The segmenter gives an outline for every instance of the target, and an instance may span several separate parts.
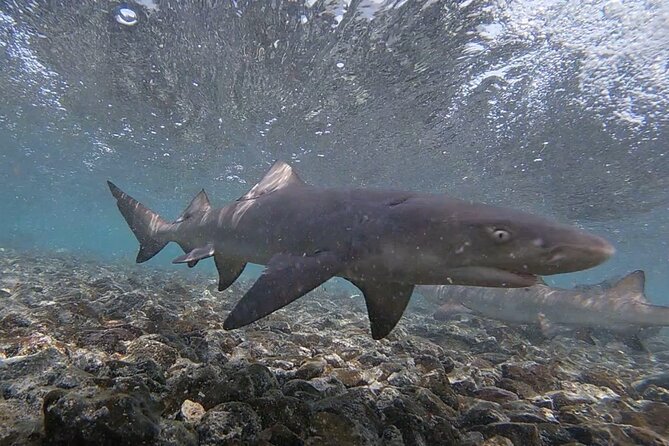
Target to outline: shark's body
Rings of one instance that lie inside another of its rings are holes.
[[[451,286],[420,286],[415,290],[431,301],[438,302],[442,305],[434,315],[439,319],[447,319],[451,313],[468,312],[509,323],[524,324],[538,324],[547,335],[558,333],[562,327],[592,330],[600,329],[625,335],[633,335],[646,328],[669,326],[669,307],[660,306],[649,303],[644,294],[645,279],[643,271],[636,271],[617,281],[607,281],[596,285],[582,286],[572,289],[553,288],[543,283],[520,289],[509,289]]]
[[[204,191],[199,193],[177,221],[169,223],[110,183],[110,188],[120,210],[141,244],[137,262],[149,260],[170,241],[178,242],[186,254],[173,261],[193,266],[201,259],[213,256],[219,272],[219,289],[223,290],[235,281],[248,262],[267,265],[264,272],[225,320],[225,329],[237,328],[255,321],[290,303],[334,276],[344,277],[360,288],[365,297],[375,340],[386,336],[401,317],[415,284],[460,284],[500,287],[519,287],[533,285],[537,276],[585,269],[603,262],[615,251],[605,240],[572,227],[552,222],[526,213],[453,199],[447,196],[394,191],[327,189],[314,187],[303,182],[286,163],[277,162],[259,183],[238,200],[218,209],[213,209]]]

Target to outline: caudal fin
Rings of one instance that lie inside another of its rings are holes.
[[[122,191],[115,185],[111,181],[106,181],[112,194],[117,199],[117,205],[121,213],[140,244],[140,248],[136,260],[137,263],[145,262],[154,256],[166,246],[169,241],[163,239],[159,236],[160,230],[170,224],[162,219],[159,215],[143,205],[133,198]]]

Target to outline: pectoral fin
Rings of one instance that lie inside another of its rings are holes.
[[[398,322],[406,308],[415,285],[385,282],[357,281],[352,281],[353,284],[361,290],[365,298],[367,308],[371,326],[372,336],[375,340],[381,339],[388,335]]]
[[[172,263],[176,264],[179,263],[187,263],[189,267],[193,267],[200,260],[210,257],[214,255],[214,248],[212,244],[208,244],[204,246],[196,248],[187,253],[172,260]]]
[[[287,305],[320,285],[341,271],[342,265],[338,257],[332,252],[325,251],[311,256],[299,256],[287,254],[278,254],[273,257],[260,277],[236,305],[226,319],[223,327],[228,330],[242,327],[260,319]]]
[[[222,255],[216,254],[214,256],[215,264],[219,274],[219,281],[218,290],[223,291],[233,284],[241,274],[246,266],[246,262],[241,261],[231,258],[227,258]]]

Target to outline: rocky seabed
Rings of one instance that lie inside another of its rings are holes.
[[[217,292],[214,278],[196,271],[165,272],[134,265],[106,265],[68,255],[36,255],[3,249],[0,253],[0,445],[525,445],[668,445],[669,441],[669,340],[661,335],[646,343],[650,352],[637,352],[614,340],[600,339],[595,346],[564,335],[547,341],[532,330],[468,316],[444,323],[431,317],[436,307],[416,297],[388,339],[372,341],[364,303],[361,297],[322,288],[244,330],[224,331],[223,320],[250,283],[240,281],[224,292]]]

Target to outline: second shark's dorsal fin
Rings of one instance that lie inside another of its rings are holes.
[[[644,294],[645,284],[645,273],[641,270],[637,270],[627,275],[611,286],[611,290],[615,291],[619,295],[628,298],[633,298],[642,302],[647,302]]]
[[[237,200],[242,201],[254,199],[267,194],[274,192],[291,184],[305,184],[294,171],[290,165],[282,161],[277,161],[257,184],[252,187],[247,193]]]
[[[179,217],[175,222],[176,223],[182,222],[187,219],[192,215],[201,212],[206,212],[211,209],[211,205],[206,193],[203,188],[193,199],[188,206],[182,213]]]

